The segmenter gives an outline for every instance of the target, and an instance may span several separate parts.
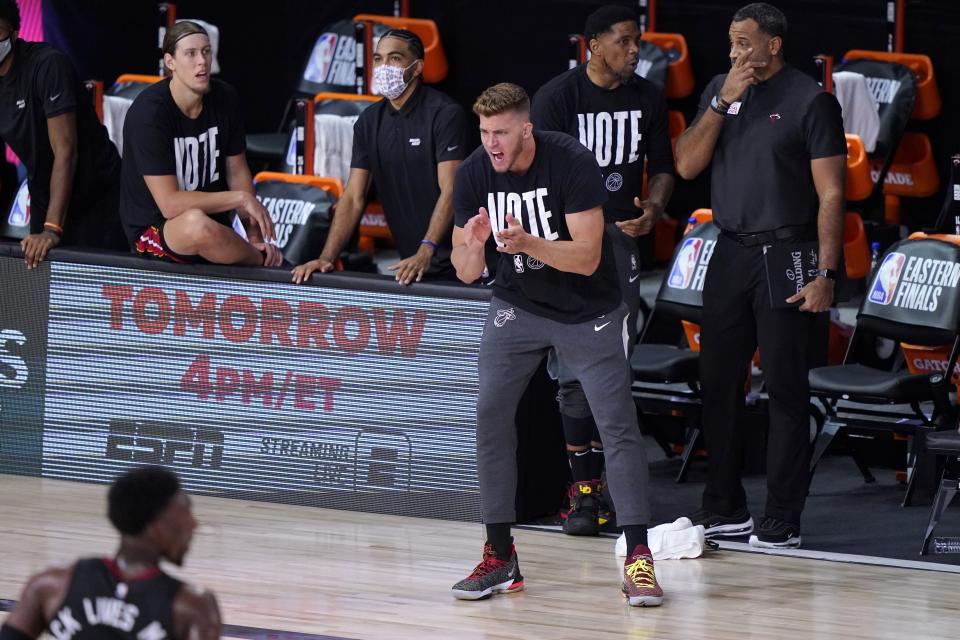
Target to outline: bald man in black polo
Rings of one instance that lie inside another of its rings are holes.
[[[817,354],[825,350],[825,341],[813,337],[833,299],[834,285],[842,248],[846,147],[839,103],[812,79],[784,62],[783,43],[787,27],[785,15],[767,3],[754,3],[737,10],[729,27],[731,71],[712,80],[703,92],[696,121],[678,139],[676,149],[677,171],[690,180],[712,163],[712,204],[714,220],[721,230],[704,286],[700,365],[703,394],[704,433],[709,454],[709,470],[701,510],[690,517],[695,524],[703,524],[708,537],[752,534],[749,544],[761,547],[795,547],[800,545],[800,517],[808,490],[810,449],[808,371]],[[743,375],[758,344],[769,401],[770,424],[767,448],[767,496],[765,516],[755,531],[740,478],[742,432],[736,416],[743,400]],[[816,278],[784,303],[799,304],[796,308],[773,307],[763,261],[766,246],[794,244],[805,241],[819,241],[819,270]]]

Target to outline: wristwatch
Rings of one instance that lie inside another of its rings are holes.
[[[837,277],[837,272],[833,269],[819,269],[816,273],[817,277],[822,277],[832,281],[836,281]]]

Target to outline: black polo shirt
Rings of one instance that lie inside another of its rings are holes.
[[[78,217],[107,223],[107,212],[92,209],[104,196],[118,191],[120,179],[120,158],[114,145],[108,138],[106,130],[97,118],[93,105],[69,59],[62,53],[47,43],[26,42],[18,38],[14,43],[13,62],[7,75],[0,77],[0,141],[8,144],[25,164],[31,200],[31,234],[42,231],[50,199],[50,181],[55,158],[49,138],[48,119],[70,112],[76,113],[77,159],[65,224],[69,227]]]
[[[760,232],[793,225],[814,225],[817,220],[819,202],[810,167],[811,160],[847,154],[840,106],[835,97],[821,88],[813,78],[788,65],[764,82],[749,87],[728,112],[715,147],[712,162],[711,204],[714,219],[722,229],[744,233]],[[697,118],[701,116],[721,87],[726,76],[718,75],[712,79],[702,94]]]
[[[462,108],[447,96],[429,87],[420,85],[399,111],[393,108],[389,100],[384,99],[365,110],[355,123],[351,167],[370,171],[390,229],[401,257],[406,258],[416,253],[427,231],[440,191],[437,176],[437,165],[443,161],[462,160],[466,155],[466,119]],[[448,265],[452,239],[447,234],[440,243],[441,249],[434,254],[433,268]]]
[[[634,206],[633,197],[642,197],[644,159],[648,162],[648,175],[674,174],[674,163],[668,127],[667,106],[661,88],[644,78],[634,75],[614,89],[605,89],[594,84],[588,77],[585,63],[554,78],[538,90],[532,101],[531,118],[537,130],[561,131],[579,139],[581,144],[593,152],[602,172],[609,199],[604,206],[605,222],[612,223],[638,217],[642,213]]]

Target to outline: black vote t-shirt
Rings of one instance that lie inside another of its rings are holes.
[[[89,208],[108,193],[118,188],[120,177],[120,159],[116,149],[96,115],[91,100],[86,94],[76,73],[66,56],[48,44],[27,42],[17,39],[14,44],[12,65],[7,75],[0,77],[0,139],[11,147],[26,167],[31,201],[31,234],[42,231],[50,199],[50,181],[54,158],[49,138],[47,119],[71,112],[76,113],[77,161],[65,225],[69,225],[71,216],[87,214],[93,217],[98,212]]]
[[[533,99],[531,117],[536,129],[565,132],[578,139],[583,146],[593,152],[602,172],[609,198],[604,208],[606,222],[611,223],[638,217],[642,213],[634,206],[633,197],[642,197],[642,183],[645,157],[648,163],[648,175],[674,174],[674,163],[668,126],[667,107],[661,88],[650,81],[635,75],[614,89],[605,89],[594,84],[587,75],[587,65],[583,64],[554,78],[538,90]]]
[[[185,115],[176,104],[170,91],[170,80],[166,79],[147,88],[135,99],[126,116],[123,128],[122,190],[120,212],[128,240],[132,246],[147,227],[163,224],[164,218],[143,177],[169,175],[176,176],[179,191],[221,192],[229,190],[226,169],[226,158],[245,152],[244,130],[238,96],[233,88],[220,80],[211,80],[209,92],[204,95],[202,111],[194,120]],[[229,211],[213,217],[224,224],[230,225]]]
[[[714,220],[722,229],[743,233],[768,231],[786,226],[816,224],[819,202],[811,171],[811,160],[847,154],[840,107],[835,97],[822,89],[814,79],[788,65],[763,82],[749,87],[729,109],[715,147],[712,162],[711,202]],[[726,75],[717,75],[707,86],[701,97],[698,118],[702,115],[722,86]]]
[[[523,175],[496,172],[485,149],[481,145],[457,169],[454,188],[455,225],[462,228],[484,206],[487,210],[494,233],[506,228],[505,216],[510,212],[531,235],[554,241],[572,240],[564,214],[577,214],[603,205],[607,197],[602,176],[593,155],[573,138],[562,133],[533,131],[536,148],[532,164]],[[593,275],[587,276],[558,270],[524,253],[500,253],[494,285],[494,296],[529,312],[565,323],[576,323],[595,318],[616,308],[620,303],[621,296],[609,238],[603,233],[601,262]]]

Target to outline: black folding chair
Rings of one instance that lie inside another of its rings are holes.
[[[248,158],[255,164],[261,163],[274,170],[282,169],[294,123],[293,111],[296,100],[311,98],[322,92],[345,93],[357,93],[358,78],[365,77],[367,60],[356,60],[357,47],[356,40],[357,26],[351,18],[330,24],[317,39],[300,76],[300,80],[292,95],[288,98],[280,121],[275,132],[249,133],[246,137]],[[388,30],[386,26],[374,23],[372,37],[377,38]]]
[[[823,406],[826,419],[816,440],[810,466],[813,471],[833,439],[841,429],[893,432],[910,436],[908,467],[911,471],[903,504],[910,504],[922,460],[923,441],[926,434],[954,426],[957,412],[949,397],[951,376],[938,373],[933,375],[881,370],[854,361],[858,343],[878,337],[925,346],[951,345],[946,370],[952,372],[960,347],[957,324],[960,319],[960,246],[935,239],[904,240],[891,247],[874,273],[866,296],[858,312],[856,328],[843,364],[812,369],[809,374],[810,392]],[[900,409],[886,408],[896,404]]]
[[[927,435],[925,453],[936,456],[938,465],[941,469],[939,487],[931,508],[931,515],[924,536],[921,552],[921,556],[928,553],[930,544],[933,538],[933,533],[943,514],[960,488],[960,434],[956,431],[945,431]],[[950,552],[957,552],[951,548]]]
[[[679,484],[685,480],[696,445],[702,433],[701,418],[701,392],[699,378],[699,352],[674,345],[646,342],[650,326],[657,316],[665,316],[674,321],[700,322],[702,310],[702,288],[708,264],[720,230],[710,221],[698,225],[688,232],[674,253],[670,268],[659,289],[654,307],[631,357],[631,365],[634,377],[633,395],[643,413],[672,415],[679,411],[687,417],[687,424],[684,449],[681,455],[681,467],[676,480]]]

